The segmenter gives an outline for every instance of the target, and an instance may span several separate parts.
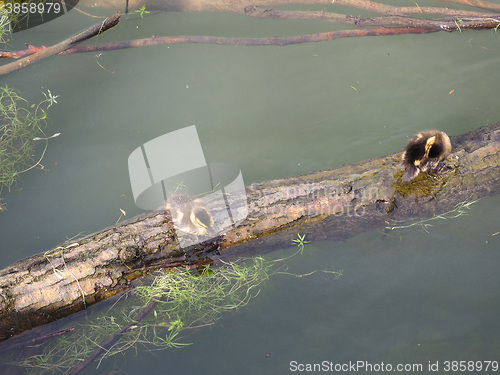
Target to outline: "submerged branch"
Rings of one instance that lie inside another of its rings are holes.
[[[0,349],[0,353],[2,353],[23,347],[27,347],[32,346],[39,345],[55,337],[61,336],[71,332],[74,332],[76,328],[72,327],[73,328],[67,328],[38,337],[14,344]]]
[[[288,45],[314,42],[329,41],[341,38],[352,37],[375,36],[387,35],[420,34],[441,31],[439,28],[388,28],[380,27],[375,29],[351,30],[343,30],[304,35],[285,37],[249,38],[241,38],[206,36],[153,36],[149,38],[84,46],[74,47],[60,53],[63,54],[84,53],[102,51],[118,50],[123,49],[168,44],[180,44],[184,43],[201,44],[229,45],[238,46],[284,46]],[[30,46],[28,50],[19,52],[12,53],[12,55],[28,53],[38,51],[36,47]],[[5,54],[1,57],[12,57]]]
[[[380,27],[375,29],[353,30],[343,30],[319,33],[286,37],[246,38],[241,38],[206,36],[166,36],[162,37],[156,36],[149,38],[90,46],[76,47],[64,53],[75,53],[99,51],[167,44],[191,43],[196,44],[209,44],[222,45],[245,46],[282,46],[305,43],[329,41],[341,38],[371,36],[392,35],[429,33],[439,31],[438,29],[420,28],[388,28]]]
[[[87,367],[95,360],[112,347],[112,345],[143,319],[155,308],[158,303],[157,301],[152,301],[136,316],[128,323],[125,325],[105,343],[99,343],[98,348],[90,355],[77,366],[72,369],[64,375],[77,375]]]

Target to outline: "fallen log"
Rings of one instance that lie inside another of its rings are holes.
[[[402,183],[401,152],[330,170],[320,171],[305,175],[255,184],[246,187],[248,216],[238,227],[214,239],[182,249],[167,210],[161,209],[141,215],[41,254],[30,257],[0,271],[0,336],[2,340],[34,327],[60,318],[128,289],[132,280],[145,274],[149,269],[187,266],[212,261],[215,255],[230,259],[261,253],[280,247],[289,247],[299,232],[310,240],[331,239],[344,239],[369,230],[397,225],[415,219],[427,218],[451,210],[458,204],[467,200],[481,199],[498,194],[500,190],[500,124],[494,124],[460,136],[451,137],[454,148],[447,161],[448,170],[438,178],[432,178],[423,173],[409,183]]]

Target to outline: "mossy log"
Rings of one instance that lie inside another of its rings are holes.
[[[447,160],[448,170],[436,179],[422,174],[410,183],[402,183],[401,152],[330,170],[250,185],[246,189],[249,216],[238,227],[210,241],[182,250],[167,211],[159,210],[141,215],[80,239],[62,245],[45,253],[32,256],[0,271],[0,338],[4,339],[36,326],[55,320],[129,288],[132,280],[157,267],[189,266],[209,261],[215,257],[230,259],[261,253],[280,247],[289,247],[299,232],[306,235],[308,240],[331,239],[344,239],[369,230],[397,225],[411,220],[425,218],[451,210],[461,202],[489,197],[500,192],[500,124],[494,124],[460,136],[451,137],[454,148]]]

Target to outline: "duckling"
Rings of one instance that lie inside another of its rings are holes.
[[[198,236],[210,234],[214,223],[212,216],[203,201],[200,199],[185,195],[177,195],[168,198],[166,202],[166,209],[170,212],[173,221],[178,231]]]
[[[441,131],[435,130],[427,130],[419,133],[409,141],[402,156],[402,163],[405,168],[402,180],[404,182],[409,181],[416,177],[421,172],[426,172],[434,175],[442,171],[443,166],[439,167],[439,163],[450,153],[452,148],[450,140],[447,134]]]

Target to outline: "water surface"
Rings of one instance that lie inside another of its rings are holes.
[[[31,102],[43,100],[42,90],[61,95],[51,109],[47,136],[60,131],[61,136],[51,141],[42,163],[45,168],[23,175],[22,182],[4,197],[9,209],[0,216],[0,263],[4,267],[25,256],[46,251],[68,239],[115,224],[122,208],[130,218],[142,212],[133,202],[126,161],[133,149],[160,135],[195,124],[208,162],[232,162],[240,167],[246,184],[331,168],[399,151],[411,135],[423,129],[438,128],[454,136],[500,120],[498,101],[499,63],[498,34],[493,31],[470,31],[458,33],[357,38],[283,47],[240,47],[205,45],[171,45],[107,52],[53,57],[2,78],[2,82],[20,90]],[[307,245],[303,255],[288,260],[289,272],[299,275],[316,270],[343,269],[344,275],[339,279],[321,272],[308,277],[274,275],[263,286],[259,296],[237,312],[224,314],[216,325],[191,333],[186,340],[195,344],[186,348],[153,353],[129,351],[124,358],[106,360],[99,369],[91,368],[84,373],[106,374],[117,366],[124,373],[176,374],[193,373],[281,374],[290,372],[290,361],[301,363],[368,361],[375,363],[423,363],[450,360],[499,360],[498,286],[499,248],[499,198],[491,198],[474,204],[466,217],[433,221],[431,227],[416,226],[391,232],[387,237],[374,230],[343,242],[314,242]],[[148,37],[152,34],[250,36],[292,35],[332,30],[331,24],[251,19],[240,15],[159,13],[142,19],[121,19],[119,26],[87,44]],[[22,49],[24,43],[51,45],[97,21],[74,11],[41,27],[14,34],[11,49]],[[296,251],[292,247],[266,256],[271,260]]]

